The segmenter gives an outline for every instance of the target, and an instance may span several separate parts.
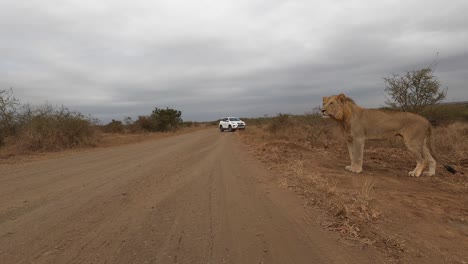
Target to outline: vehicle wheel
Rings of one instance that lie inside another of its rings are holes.
[[[233,132],[234,131],[232,127],[232,126],[229,125],[228,130],[229,132]]]
[[[224,130],[222,126],[219,126],[219,131],[221,132],[225,131]]]

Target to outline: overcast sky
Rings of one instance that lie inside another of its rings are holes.
[[[0,0],[0,90],[13,87],[15,95],[24,103],[41,104],[46,102],[65,106],[99,118],[104,122],[129,116],[147,115],[156,107],[181,109],[184,120],[204,121],[217,119],[225,115],[249,117],[286,113],[301,114],[321,104],[321,97],[343,92],[365,107],[382,106],[385,100],[383,77],[427,66],[437,58],[439,62],[435,73],[444,87],[448,86],[448,101],[468,100],[468,0],[351,1],[347,0],[331,1],[217,0],[177,1],[134,0],[130,1],[104,0],[34,0],[22,1]]]

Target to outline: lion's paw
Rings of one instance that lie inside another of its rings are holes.
[[[410,177],[418,177],[422,174],[419,174],[414,171],[409,171],[408,174]]]
[[[435,176],[435,172],[431,172],[427,171],[425,173],[424,171],[422,175],[425,176],[427,176],[432,177],[430,176]]]
[[[345,170],[355,173],[360,173],[362,172],[362,168],[356,168],[351,166],[347,166],[346,165]]]

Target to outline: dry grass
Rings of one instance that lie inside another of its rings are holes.
[[[2,154],[13,155],[35,152],[57,151],[79,147],[88,146],[94,146],[98,140],[97,131],[93,126],[91,120],[80,113],[71,111],[64,107],[56,108],[49,105],[45,105],[34,109],[29,109],[23,113],[18,115],[17,122],[12,124],[15,126],[15,132],[7,136],[4,141],[4,145],[1,150]]]
[[[434,137],[437,152],[455,161],[465,158],[466,161],[468,161],[468,123],[457,122],[444,126],[439,126],[434,129],[435,139]]]

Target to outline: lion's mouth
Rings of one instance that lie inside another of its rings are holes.
[[[330,118],[330,115],[326,114],[327,113],[322,113],[322,118],[326,118],[324,119],[329,118]]]

